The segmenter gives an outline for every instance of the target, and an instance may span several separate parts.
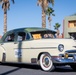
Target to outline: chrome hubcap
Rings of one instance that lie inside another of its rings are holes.
[[[49,57],[45,56],[43,59],[43,66],[47,68],[50,66],[50,61]]]

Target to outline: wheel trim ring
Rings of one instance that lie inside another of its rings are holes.
[[[42,63],[45,68],[51,67],[49,66],[51,65],[52,67],[51,59],[47,56],[45,55],[42,60]],[[49,62],[49,64],[47,66],[45,62],[46,56],[48,58]]]

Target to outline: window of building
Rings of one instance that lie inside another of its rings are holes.
[[[76,22],[75,20],[74,26],[76,27]]]
[[[68,27],[71,28],[72,28],[76,27],[76,21],[69,21],[68,23]]]

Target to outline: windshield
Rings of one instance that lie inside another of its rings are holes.
[[[31,32],[32,38],[35,39],[40,39],[51,38],[55,38],[55,33],[54,33],[50,31],[38,31],[34,32]]]

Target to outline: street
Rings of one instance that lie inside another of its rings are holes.
[[[35,65],[29,65],[19,64],[21,65],[17,64],[0,64],[0,75],[76,75],[76,72],[72,70],[69,66],[63,67],[58,67],[52,72],[46,72],[42,71],[40,67]]]

